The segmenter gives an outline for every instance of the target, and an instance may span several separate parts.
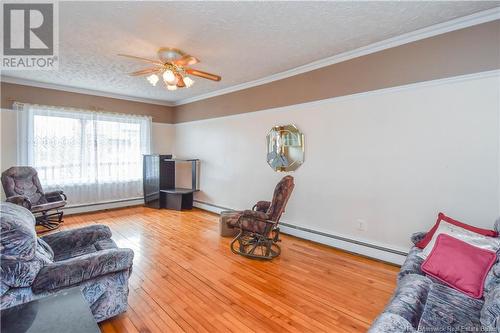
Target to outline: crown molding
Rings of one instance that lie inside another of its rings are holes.
[[[131,101],[143,103],[159,105],[172,107],[175,106],[173,103],[165,101],[158,100],[124,95],[100,91],[89,89],[66,86],[55,84],[42,82],[20,78],[13,77],[1,75],[0,80],[2,82],[14,84],[30,86],[34,87],[50,89],[68,92],[111,98]]]
[[[394,37],[381,41],[353,50],[342,53],[278,73],[267,76],[262,78],[192,97],[172,102],[136,97],[81,88],[60,85],[24,79],[11,77],[2,75],[0,81],[3,82],[37,87],[64,91],[132,101],[174,107],[222,95],[269,83],[328,66],[387,49],[457,30],[500,19],[500,7],[496,7],[491,9],[479,12],[427,27]]]
[[[495,8],[479,12],[427,27],[375,43],[313,62],[259,79],[240,84],[197,96],[180,100],[173,103],[176,106],[190,103],[242,90],[276,81],[307,72],[359,57],[387,49],[413,42],[445,33],[500,19],[500,6]]]

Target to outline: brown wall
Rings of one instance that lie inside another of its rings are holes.
[[[174,123],[225,116],[296,104],[356,93],[460,75],[492,70],[500,68],[500,20],[487,23],[451,32],[378,52],[270,83],[176,107]]]
[[[126,113],[151,116],[153,122],[168,123],[173,123],[174,117],[174,109],[171,107],[160,105],[137,102],[112,98],[63,91],[36,87],[12,84],[1,82],[1,107],[5,109],[11,109],[14,101],[27,103],[69,107],[98,110],[121,113]]]

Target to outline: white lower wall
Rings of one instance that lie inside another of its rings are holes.
[[[196,194],[196,200],[234,209],[248,209],[258,200],[271,199],[274,186],[283,174],[275,173],[266,163],[265,135],[273,125],[296,124],[305,134],[306,162],[294,174],[296,186],[282,221],[289,224],[400,251],[407,251],[410,246],[409,237],[411,233],[428,229],[434,222],[439,210],[479,227],[491,227],[499,212],[499,76],[481,75],[432,82],[304,104],[214,119],[177,124],[174,151],[179,157],[201,158],[200,192]],[[366,231],[358,231],[358,219],[366,222]],[[370,256],[370,249],[364,251],[350,249]],[[400,261],[385,257],[390,261]]]
[[[11,110],[1,109],[0,112],[0,166],[1,170],[0,172],[16,164],[17,156],[17,125],[16,116],[15,112]],[[4,199],[3,189],[1,192],[2,200]]]

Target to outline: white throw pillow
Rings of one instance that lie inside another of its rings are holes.
[[[436,241],[437,237],[441,234],[446,234],[450,236],[465,242],[469,244],[477,247],[495,252],[499,251],[500,245],[500,238],[496,237],[491,237],[482,235],[465,229],[449,223],[441,221],[438,228],[434,234],[431,240],[427,245],[421,252],[417,254],[417,255],[425,260],[432,250]]]

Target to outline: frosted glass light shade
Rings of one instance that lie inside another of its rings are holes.
[[[171,70],[165,70],[163,74],[163,78],[166,84],[169,85],[175,85],[177,80],[177,79],[173,71]]]
[[[147,79],[151,85],[156,86],[156,85],[159,80],[158,76],[155,74],[153,74],[149,76],[148,75]]]
[[[187,76],[183,78],[183,80],[187,88],[191,87],[194,83],[195,81],[189,77]]]

